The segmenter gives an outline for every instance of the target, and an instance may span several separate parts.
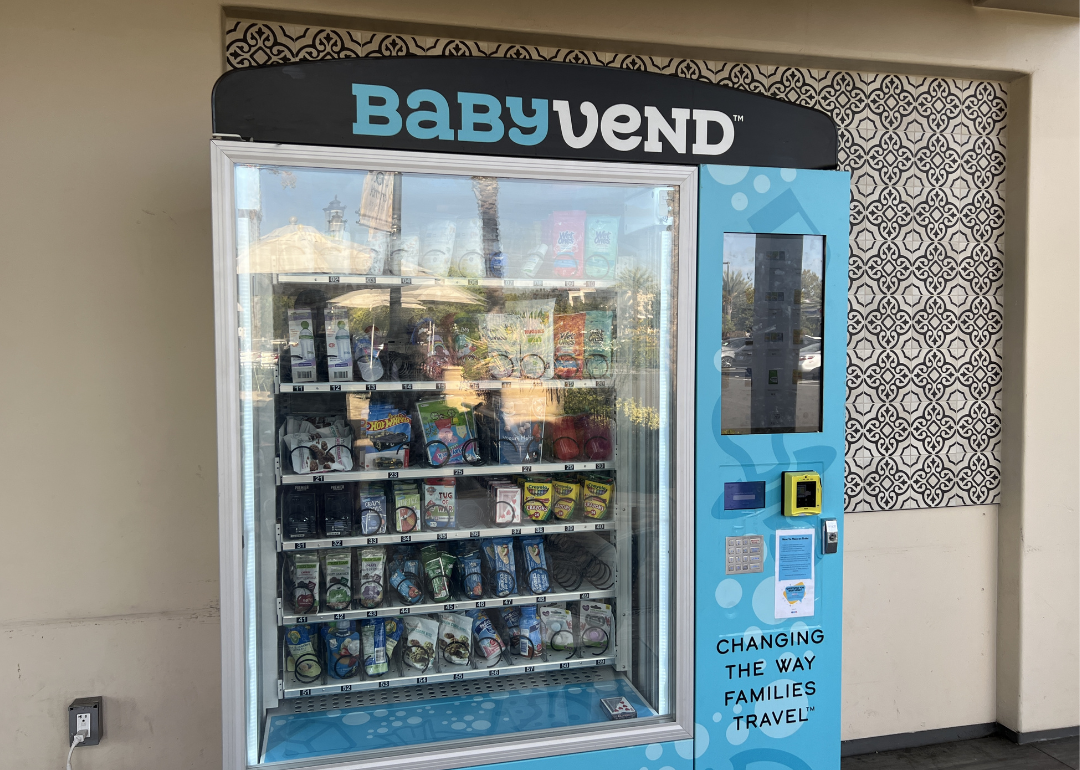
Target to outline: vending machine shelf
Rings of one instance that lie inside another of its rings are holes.
[[[535,525],[531,522],[524,522],[515,526],[420,532],[409,534],[392,533],[373,536],[360,536],[335,539],[317,539],[301,541],[283,540],[278,532],[278,551],[310,550],[378,545],[411,544],[494,537],[612,531],[616,523],[610,519],[605,521],[585,522],[580,521],[570,522],[555,521],[542,525]]]
[[[284,393],[373,392],[434,391],[487,390],[506,390],[573,389],[571,388],[588,389],[615,387],[611,379],[526,379],[437,381],[340,382],[336,383],[320,382],[299,384],[279,382],[275,386],[276,392]]]
[[[528,465],[458,465],[435,468],[425,467],[404,468],[395,470],[349,471],[338,471],[319,474],[282,474],[278,485],[286,485],[359,481],[379,481],[414,478],[430,478],[472,476],[495,476],[521,474],[543,474],[609,470],[614,469],[614,463],[610,460],[599,462],[581,462],[563,463],[541,462]]]
[[[547,289],[610,289],[618,286],[615,280],[503,278],[480,278],[413,276],[308,273],[275,274],[275,283],[294,283],[360,285],[384,287],[417,286],[441,286],[524,289],[530,288]]]
[[[597,657],[578,657],[567,660],[551,660],[537,659],[529,663],[518,663],[479,668],[464,668],[454,671],[423,673],[418,671],[416,675],[364,679],[340,680],[324,677],[319,684],[298,682],[292,672],[286,672],[281,682],[281,697],[287,699],[394,688],[530,674],[615,665],[615,654],[605,654]]]
[[[535,605],[548,603],[615,598],[616,594],[614,583],[611,587],[600,589],[584,581],[576,591],[563,591],[537,595],[526,595],[458,601],[443,603],[420,603],[406,607],[397,603],[371,609],[352,609],[338,612],[330,611],[301,615],[287,609],[279,599],[278,608],[278,624],[285,626],[327,622],[341,620],[356,620],[378,617],[393,617],[455,611],[459,612],[475,609],[488,609],[506,606]]]

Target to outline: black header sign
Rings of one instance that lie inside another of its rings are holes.
[[[266,142],[592,160],[692,164],[711,163],[817,169],[836,168],[837,134],[832,118],[821,112],[756,94],[672,76],[595,66],[507,59],[422,57],[393,58],[318,61],[230,71],[219,79],[213,91],[214,132]]]

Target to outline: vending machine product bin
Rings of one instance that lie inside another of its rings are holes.
[[[704,83],[593,66],[434,58],[308,62],[227,73],[215,86],[212,153],[220,496],[224,767],[449,768],[483,766],[672,768],[723,767],[742,733],[725,733],[742,704],[715,704],[724,674],[716,641],[754,633],[727,603],[732,579],[759,604],[751,575],[773,568],[776,538],[805,532],[818,518],[838,520],[836,464],[811,452],[757,474],[757,450],[706,442],[772,427],[834,434],[837,343],[843,239],[784,214],[813,170],[835,166],[836,130],[822,113]],[[717,581],[732,535],[747,541],[747,574]],[[728,262],[756,281],[732,326]],[[820,580],[807,602],[829,601],[828,624],[838,624],[839,585]],[[778,527],[782,472],[792,472],[789,519]],[[749,166],[711,166],[720,158],[752,165],[757,199],[741,190]],[[806,541],[782,541],[802,570]],[[832,189],[822,200],[832,224],[841,204]],[[825,718],[815,740],[832,741]]]

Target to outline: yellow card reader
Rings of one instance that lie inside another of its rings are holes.
[[[783,516],[800,516],[817,515],[821,513],[822,496],[821,491],[821,481],[818,473],[811,471],[802,471],[798,472],[783,472],[782,477],[782,484]]]

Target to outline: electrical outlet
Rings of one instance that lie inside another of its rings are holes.
[[[103,699],[99,696],[94,697],[77,699],[70,704],[68,715],[69,727],[68,744],[70,745],[75,735],[81,732],[85,735],[84,741],[77,746],[80,747],[97,745],[101,739],[103,731]]]

